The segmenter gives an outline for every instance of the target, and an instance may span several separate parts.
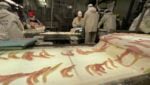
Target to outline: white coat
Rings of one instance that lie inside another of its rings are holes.
[[[72,25],[74,27],[72,28],[81,27],[83,26],[83,18],[80,19],[82,20],[77,20],[80,18],[76,17],[73,19]]]
[[[12,39],[21,38],[25,37],[23,36],[23,32],[24,28],[20,20],[19,21],[19,17],[12,13],[4,9],[0,9],[0,16],[1,28],[4,28],[2,29],[4,30],[0,29],[0,31],[1,35],[5,35],[5,38]],[[4,29],[5,27],[5,31]]]
[[[98,27],[99,14],[98,13],[95,8],[92,8],[90,9],[85,13],[84,18],[84,22],[85,32],[96,32]]]
[[[147,10],[146,13],[145,13],[143,18],[140,24],[139,29],[141,31],[145,33],[150,33],[150,10]],[[138,23],[139,19],[141,15],[141,14],[136,18],[135,19],[131,25],[129,29],[129,31],[136,31],[138,29],[136,27]]]
[[[107,32],[110,32],[112,30],[116,30],[116,15],[115,15],[111,12],[105,14],[104,15],[101,19],[98,25],[99,29],[103,24],[103,29],[107,30]]]

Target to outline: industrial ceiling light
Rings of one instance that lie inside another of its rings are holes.
[[[40,5],[43,6],[47,6],[46,0],[39,0]]]
[[[72,5],[68,5],[67,7],[68,9],[72,9],[74,7]]]

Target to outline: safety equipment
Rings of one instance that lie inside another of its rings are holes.
[[[4,2],[0,2],[0,9],[6,9],[10,8],[10,5],[8,3]]]
[[[93,4],[88,4],[88,7],[93,7]]]
[[[99,28],[103,25],[103,29],[104,29],[108,32],[112,32],[116,30],[116,15],[115,15],[111,12],[107,12],[109,13],[105,13],[103,17],[101,19],[98,25],[98,29]]]
[[[93,43],[94,43],[96,38],[96,34],[98,26],[99,15],[97,11],[96,12],[96,8],[92,7],[90,7],[86,12],[84,18],[84,24],[83,24],[85,28],[85,42],[86,44]]]
[[[0,21],[3,27],[4,28],[0,30],[0,33],[3,33],[1,32],[6,33],[2,35],[5,35],[6,38],[4,39],[8,38],[9,39],[24,38],[23,33],[24,28],[20,20],[19,21],[19,17],[5,9],[1,9],[0,12]]]

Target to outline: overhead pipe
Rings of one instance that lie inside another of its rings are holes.
[[[51,28],[53,28],[53,18],[54,6],[53,7],[54,2],[55,1],[51,0]]]

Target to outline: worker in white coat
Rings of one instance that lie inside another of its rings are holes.
[[[137,18],[135,18],[135,19],[131,25],[129,29],[129,31],[137,31],[137,30],[142,32],[145,33],[150,33],[150,9],[147,9],[141,22],[139,26],[139,30],[138,28],[136,28],[139,20],[141,16],[141,12]]]
[[[84,20],[85,34],[85,44],[94,44],[95,43],[96,35],[97,30],[98,26],[99,15],[95,7],[90,6],[84,16]]]
[[[82,15],[82,11],[78,11],[77,15],[78,16],[74,18],[72,24],[73,28],[80,27],[82,27],[83,20]]]
[[[79,29],[77,28],[82,28],[83,26],[83,20],[82,11],[78,11],[77,13],[77,17],[74,18],[72,24],[73,29],[71,29],[71,32],[76,32],[74,31]]]
[[[112,11],[108,10],[105,10],[105,12],[98,25],[98,27],[99,29],[102,25],[103,27],[103,29],[107,31],[109,33],[114,32],[116,29],[116,15],[114,15]]]
[[[77,31],[81,31],[83,28],[83,16],[82,11],[78,11],[77,14],[77,16],[73,19],[72,26],[73,27],[70,31],[70,32],[75,33]],[[70,37],[71,41],[70,43],[73,44],[77,44],[78,42],[78,37],[76,36],[72,36]]]
[[[8,10],[10,7],[10,5],[5,2],[0,2],[0,27],[1,25],[0,30],[0,39],[3,39],[1,40],[6,39],[13,39],[24,38],[23,32],[24,28],[21,22],[22,21],[20,21],[18,16],[8,11]]]

